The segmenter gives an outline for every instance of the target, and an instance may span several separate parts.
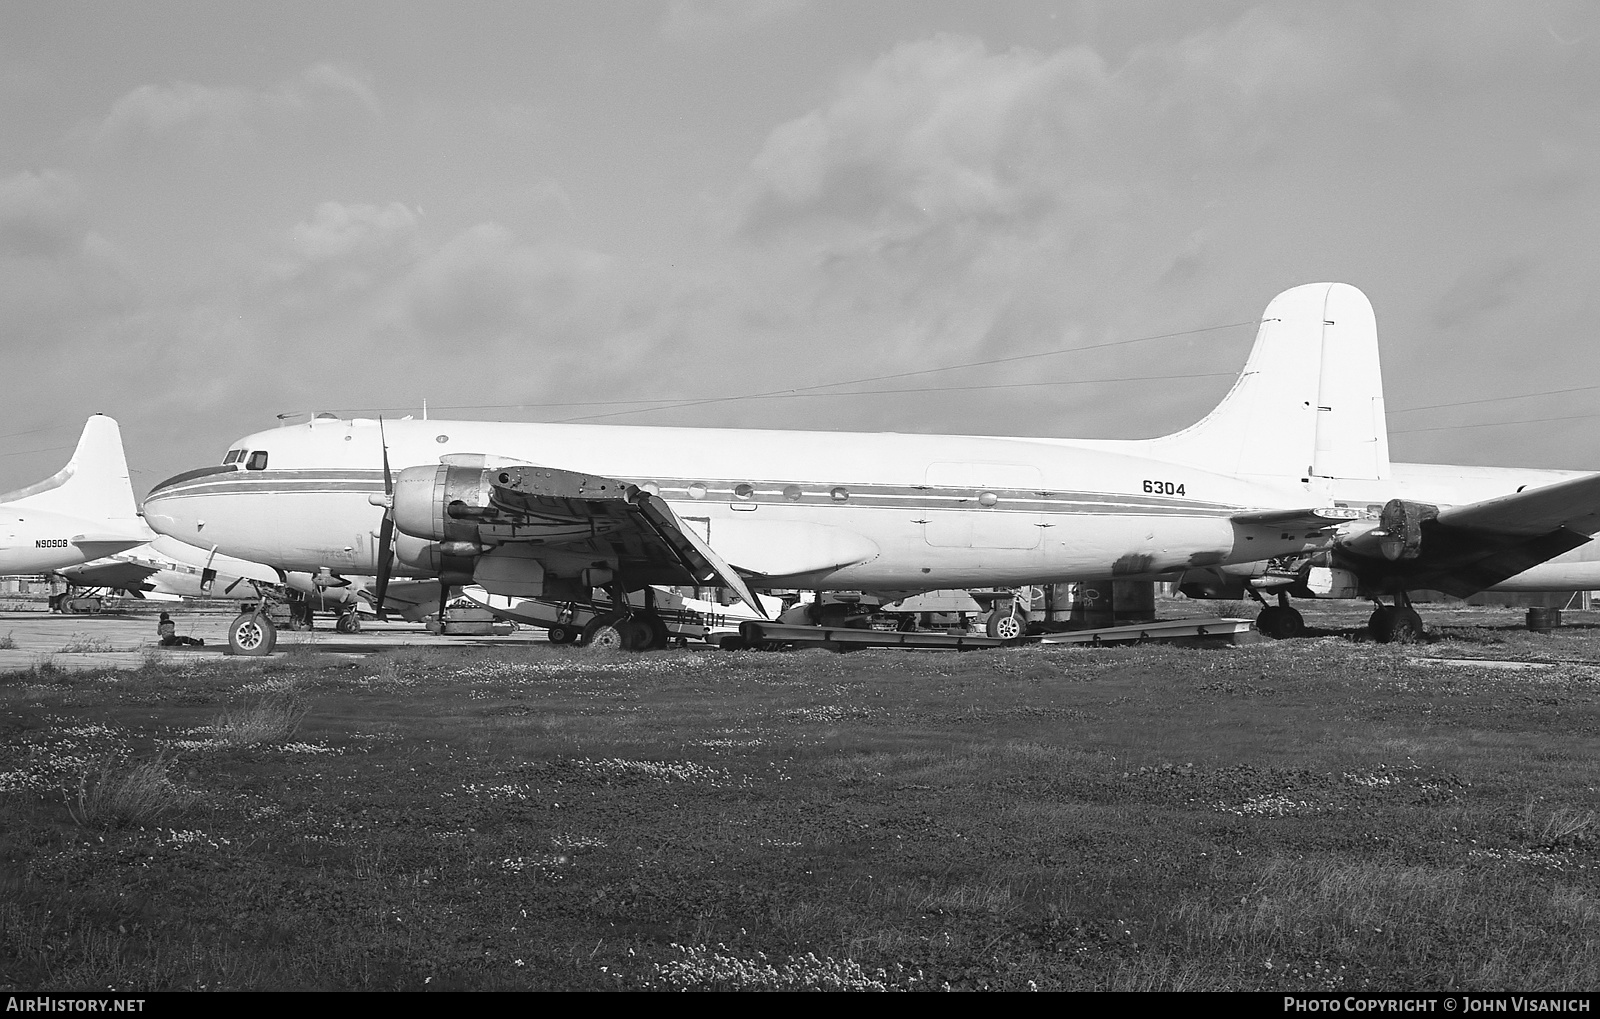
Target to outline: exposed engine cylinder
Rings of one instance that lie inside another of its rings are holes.
[[[1419,555],[1422,537],[1421,530],[1423,522],[1436,518],[1439,512],[1438,506],[1392,498],[1384,507],[1380,516],[1380,528],[1383,533],[1379,543],[1382,554],[1390,561],[1412,560]]]
[[[393,509],[396,528],[404,534],[437,542],[466,542],[476,545],[479,537],[478,523],[470,514],[490,508],[491,472],[478,468],[449,466],[441,464],[408,468],[400,473],[395,483]],[[453,516],[450,506],[460,503]]]

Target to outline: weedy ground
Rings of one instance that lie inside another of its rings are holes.
[[[1520,614],[1430,615],[1441,633],[1422,647],[1377,646],[1354,638],[1350,611],[1312,620],[1322,637],[1236,648],[1027,649],[965,654],[671,651],[611,656],[561,648],[394,652],[358,661],[312,651],[263,662],[172,663],[152,654],[139,671],[71,673],[46,668],[0,676],[0,989],[334,989],[1522,989],[1600,987],[1600,800],[1594,770],[1600,714],[1600,629],[1570,628],[1545,637],[1516,629]],[[1550,667],[1514,671],[1444,659],[1542,657]]]

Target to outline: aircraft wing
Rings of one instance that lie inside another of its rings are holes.
[[[1600,474],[1593,474],[1475,503],[1441,509],[1437,519],[1441,525],[1464,529],[1489,531],[1499,534],[1537,536],[1562,528],[1577,534],[1590,535],[1600,531]]]
[[[1382,525],[1342,541],[1336,552],[1340,565],[1352,569],[1377,591],[1429,588],[1465,598],[1585,543],[1600,529],[1600,473],[1472,503],[1423,512],[1408,526],[1396,512],[1397,499],[1385,507]]]
[[[490,474],[493,520],[482,519],[480,530],[512,540],[525,536],[571,553],[587,550],[618,562],[620,571],[631,580],[664,585],[721,585],[731,589],[763,619],[768,615],[742,579],[696,532],[682,524],[665,501],[638,487],[615,480],[529,465],[508,466]]]
[[[212,549],[200,548],[163,534],[150,543],[150,549],[176,562],[202,570],[211,569],[221,574],[272,584],[281,584],[284,578],[274,569],[258,563],[221,554]]]
[[[102,587],[116,589],[129,589],[134,588],[159,571],[158,567],[139,562],[110,558],[61,569],[56,572],[79,587]]]

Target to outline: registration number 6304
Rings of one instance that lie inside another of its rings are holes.
[[[1177,483],[1169,481],[1149,480],[1143,480],[1143,492],[1151,494],[1161,494],[1182,496],[1186,494],[1184,483]]]

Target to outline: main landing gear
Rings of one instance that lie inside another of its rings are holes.
[[[1408,643],[1420,640],[1426,635],[1423,622],[1419,613],[1413,608],[1405,591],[1395,594],[1395,605],[1385,605],[1375,601],[1376,607],[1368,622],[1369,631],[1377,642],[1384,643],[1396,642]]]
[[[1273,639],[1285,639],[1305,636],[1305,626],[1303,616],[1290,605],[1287,592],[1279,591],[1277,606],[1268,605],[1263,596],[1253,587],[1247,586],[1247,590],[1263,607],[1257,618],[1256,625],[1259,632]]]
[[[626,587],[620,582],[608,588],[613,609],[596,615],[578,634],[570,624],[560,624],[549,630],[551,641],[555,643],[572,643],[603,650],[638,651],[664,649],[670,645],[671,635],[664,620],[656,609],[653,588],[645,587],[645,607],[637,610],[630,604]]]

